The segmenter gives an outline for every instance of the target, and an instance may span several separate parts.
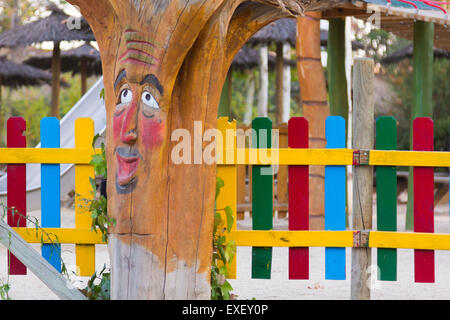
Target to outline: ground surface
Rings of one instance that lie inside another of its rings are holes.
[[[251,280],[251,248],[245,247],[239,247],[237,255],[238,270],[237,279],[230,281],[239,299],[328,299],[350,299],[350,275],[351,249],[346,248],[347,258],[347,280],[343,281],[324,280],[324,248],[310,248],[310,280],[292,281],[287,277],[288,253],[288,248],[273,248],[272,280]],[[398,250],[398,282],[381,282],[376,280],[375,274],[372,281],[372,299],[450,299],[450,251],[436,251],[436,284],[414,284],[413,250]],[[45,285],[31,273],[26,276],[9,276],[11,287],[10,296],[14,299],[53,299],[57,298]],[[435,221],[435,233],[450,233],[450,225],[448,203],[436,208]],[[74,260],[74,245],[63,245],[63,258],[69,270],[75,271]],[[97,269],[101,270],[104,263],[108,264],[109,259],[106,246],[98,246],[96,256]],[[6,282],[6,250],[0,246],[0,279]],[[73,210],[63,209],[63,227],[74,227]],[[403,230],[405,218],[405,205],[399,205],[398,225]],[[274,221],[274,229],[287,229],[288,219],[276,219]],[[246,214],[246,219],[238,222],[238,229],[251,229],[251,219]],[[71,278],[81,286],[87,279],[74,276]],[[372,264],[376,266],[376,250],[372,250]],[[32,214],[39,217],[39,211]],[[39,244],[35,247],[39,251]]]

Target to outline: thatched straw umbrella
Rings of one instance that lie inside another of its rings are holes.
[[[52,13],[47,17],[25,25],[18,26],[1,34],[0,37],[0,47],[14,47],[27,46],[48,41],[53,43],[52,74],[53,74],[52,85],[52,97],[51,116],[59,117],[59,100],[61,64],[60,57],[60,43],[63,41],[73,41],[77,40],[88,41],[94,41],[95,38],[87,22],[82,18],[76,18],[68,16],[60,9],[53,5],[49,5],[48,8]]]
[[[41,70],[30,66],[16,63],[9,60],[4,57],[0,57],[0,141],[3,141],[3,128],[4,128],[2,116],[2,87],[5,86],[14,89],[24,86],[37,86],[45,84],[50,84],[52,80],[52,76],[47,72]]]
[[[384,57],[381,61],[384,64],[389,64],[396,63],[404,59],[408,58],[412,59],[413,57],[413,52],[414,50],[413,45],[412,43]],[[443,49],[438,48],[434,48],[434,58],[450,59],[450,51]]]
[[[100,54],[97,49],[88,44],[85,44],[77,48],[61,52],[61,72],[72,72],[72,75],[81,74],[81,92],[83,96],[87,91],[87,78],[94,75],[98,76],[102,74],[102,70]],[[40,69],[49,70],[52,68],[52,52],[43,52],[24,61],[24,63]]]

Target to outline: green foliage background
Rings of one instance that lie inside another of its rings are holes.
[[[42,118],[49,116],[50,112],[50,87],[47,85],[40,87],[23,88],[16,90],[11,90],[7,88],[3,88],[2,117],[6,123],[6,118],[17,116],[23,117],[27,123],[27,127],[26,134],[28,147],[35,147],[40,141],[40,122]],[[63,79],[71,86],[67,88],[61,88],[60,97],[60,110],[61,118],[74,106],[81,97],[81,81],[79,75],[73,77],[71,73],[63,74]],[[88,87],[92,85],[96,79],[91,77],[88,81]],[[5,135],[2,138],[2,144],[4,147],[5,139]],[[2,130],[4,135],[6,130]]]

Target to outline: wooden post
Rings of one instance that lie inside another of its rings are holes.
[[[346,22],[345,18],[329,19],[328,46],[328,57],[327,61],[328,77],[328,89],[330,113],[333,116],[340,116],[344,118],[346,131],[346,141],[349,141],[349,128],[351,124],[349,122],[349,107],[346,68]],[[346,211],[347,223],[348,221],[349,210],[347,206]]]
[[[82,58],[80,62],[80,69],[81,87],[81,96],[83,96],[87,91],[87,62],[85,58]]]
[[[61,56],[60,43],[56,41],[54,44],[52,60],[52,90],[51,109],[50,116],[54,117],[59,118],[59,103],[60,83],[61,65],[61,61],[60,54]]]
[[[250,124],[252,120],[253,110],[253,106],[255,94],[255,76],[253,71],[248,71],[247,74],[247,84],[246,105],[244,117],[243,121],[245,125],[249,125]]]
[[[304,17],[297,18],[297,62],[302,105],[304,117],[308,119],[309,125],[309,130],[310,148],[326,148],[325,131],[325,122],[329,114],[325,76],[321,62],[320,39],[320,12],[307,12]],[[324,174],[325,170],[323,166],[310,166],[310,226],[311,230],[324,230],[324,216],[325,212],[324,203]]]
[[[276,46],[276,126],[283,122],[283,115],[284,111],[283,98],[284,64],[283,43],[277,43]]]
[[[413,149],[413,123],[416,117],[428,117],[432,118],[433,114],[433,102],[432,98],[433,86],[433,63],[434,53],[433,49],[434,37],[434,24],[430,22],[416,21],[414,24],[414,44],[413,65],[414,69],[413,74],[413,109],[411,110],[410,141],[410,149]],[[414,215],[413,168],[409,167],[408,192],[408,199],[406,221],[405,230],[413,230]]]
[[[287,124],[290,118],[291,104],[291,68],[290,64],[285,62],[291,60],[291,46],[289,42],[283,43],[283,55],[284,59],[283,76],[283,112],[282,116],[281,123],[285,123]]]
[[[215,197],[216,167],[203,161],[198,155],[206,145],[202,142],[203,130],[216,128],[219,101],[227,74],[234,57],[244,44],[254,33],[277,19],[300,14],[310,4],[299,0],[261,0],[248,2],[243,0],[209,0],[203,1],[169,0],[68,0],[72,4],[77,5],[91,26],[99,46],[104,71],[105,103],[107,114],[106,150],[108,166],[108,214],[117,220],[117,225],[109,230],[109,248],[111,255],[111,299],[209,299],[213,225]],[[176,147],[182,142],[194,146],[194,151],[185,149],[186,162],[177,162]],[[181,131],[176,129],[184,129],[186,141],[178,141],[175,137]],[[194,136],[201,141],[191,143]]]
[[[334,116],[342,116],[346,121],[346,127],[348,127],[348,115],[349,109],[347,91],[347,83],[345,67],[345,20],[339,18],[329,19],[328,48],[328,60],[327,64],[328,70],[328,78],[330,114]]]
[[[3,147],[4,145],[4,138],[3,131],[4,133],[3,112],[2,103],[3,98],[2,93],[2,78],[0,75],[0,147]]]
[[[373,97],[374,83],[374,63],[372,59],[366,58],[355,59],[353,83],[354,93],[353,125],[353,148],[356,150],[370,150],[374,148],[374,101]],[[353,193],[352,226],[353,230],[370,230],[372,226],[373,182],[373,166],[355,165],[353,172]],[[352,248],[351,281],[351,299],[356,300],[366,300],[370,299],[370,277],[371,257],[371,248]]]
[[[259,85],[258,100],[258,117],[268,117],[268,106],[269,82],[268,59],[268,45],[262,44],[259,49],[260,59],[259,73],[260,77]]]

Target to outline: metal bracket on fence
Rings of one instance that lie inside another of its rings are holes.
[[[368,150],[355,150],[353,154],[353,164],[354,166],[365,165],[369,165],[370,153],[370,151]]]
[[[353,234],[353,247],[356,248],[368,248],[369,246],[369,235],[370,231],[355,231]]]

